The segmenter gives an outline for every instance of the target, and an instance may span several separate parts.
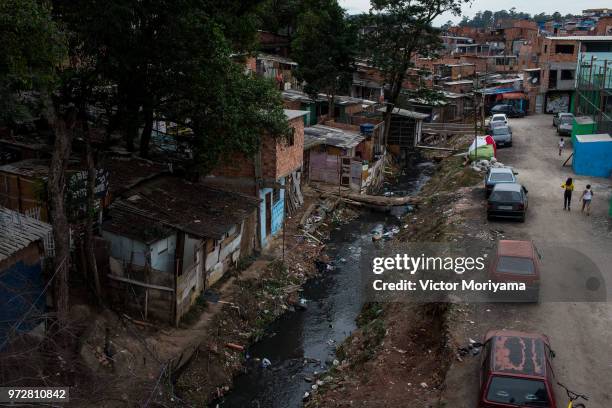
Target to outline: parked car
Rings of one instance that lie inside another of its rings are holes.
[[[554,390],[555,378],[552,369],[552,360],[555,355],[551,348],[548,337],[542,334],[502,330],[492,330],[487,333],[483,342],[483,349],[480,367],[480,390],[478,408],[512,408],[525,407],[558,408]]]
[[[566,117],[570,117],[572,120],[574,117],[575,116],[571,113],[565,112],[558,112],[560,113],[556,113],[553,117],[553,126],[556,127],[558,126],[562,118],[568,116]]]
[[[528,206],[528,197],[527,190],[521,184],[506,182],[497,182],[494,186],[491,193],[488,198],[487,207],[487,218],[510,218],[517,219],[524,223]]]
[[[499,114],[493,114],[490,120],[489,124],[492,128],[496,123],[500,122],[504,123],[506,126],[508,123],[508,119],[506,115],[502,113],[497,113]]]
[[[500,113],[503,113],[507,115],[507,117],[514,118],[520,118],[525,116],[525,112],[519,109],[512,105],[508,104],[499,104],[492,107],[490,111],[492,115]]]
[[[568,136],[572,134],[573,125],[573,121],[574,119],[573,115],[569,116],[570,115],[563,115],[559,120],[557,127],[557,134],[560,135],[568,135]]]
[[[494,186],[498,183],[516,183],[516,175],[519,173],[515,173],[512,168],[508,167],[502,167],[498,168],[494,167],[491,167],[485,176],[485,189],[486,197],[488,198],[492,191]]]
[[[532,301],[536,302],[539,300],[540,282],[540,264],[541,256],[535,245],[532,241],[504,240],[499,240],[494,258],[490,264],[489,273],[490,279],[496,282],[513,282],[524,283],[526,287],[525,292],[516,293],[512,292],[509,295],[511,301]]]
[[[507,146],[512,146],[512,132],[509,126],[496,126],[491,129],[491,135],[498,146],[502,145]]]

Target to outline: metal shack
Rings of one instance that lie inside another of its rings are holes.
[[[591,134],[587,135],[576,135],[573,145],[574,149],[573,164],[573,169],[576,174],[600,177],[609,177],[612,173],[612,137],[608,134]]]
[[[52,230],[50,225],[0,206],[0,349],[6,341],[7,337],[17,332],[27,332],[39,324],[41,315],[45,310],[46,297],[42,295],[45,284],[43,279],[44,247],[44,242],[50,242]]]
[[[173,177],[162,177],[142,184],[111,205],[107,220],[102,224],[102,235],[111,245],[109,292],[114,303],[146,318],[150,317],[177,324],[204,289],[215,283],[226,271],[235,266],[240,258],[251,254],[256,244],[257,211],[259,200],[248,196],[219,190]]]

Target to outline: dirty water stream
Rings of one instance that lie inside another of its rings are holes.
[[[307,308],[303,311],[289,312],[283,315],[268,328],[266,336],[248,350],[249,358],[247,373],[236,376],[233,389],[223,398],[214,402],[210,406],[224,408],[253,407],[293,408],[302,406],[305,392],[311,392],[312,383],[306,380],[327,370],[335,359],[335,348],[355,330],[357,317],[363,305],[363,300],[359,283],[359,258],[361,249],[385,244],[380,241],[374,243],[372,239],[373,231],[390,231],[401,227],[397,213],[364,212],[357,218],[333,230],[327,244],[326,250],[334,269],[325,271],[318,277],[307,282],[301,295],[306,301]],[[435,170],[432,163],[415,160],[399,179],[397,184],[385,186],[386,194],[409,195],[416,194]],[[261,362],[265,358],[272,364],[267,368],[263,368]]]

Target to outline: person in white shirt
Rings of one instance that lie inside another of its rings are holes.
[[[565,143],[563,138],[560,138],[558,145],[559,149],[559,155],[560,157],[564,148]]]
[[[590,210],[591,202],[593,197],[593,193],[590,184],[588,184],[582,194],[581,198],[583,203],[582,208],[582,212],[586,211],[587,216],[590,216]]]

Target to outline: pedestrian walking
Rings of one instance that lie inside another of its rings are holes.
[[[581,197],[582,201],[582,212],[584,213],[586,208],[586,212],[587,216],[590,216],[590,211],[591,203],[593,196],[593,192],[590,184],[588,184],[583,192]]]
[[[567,179],[565,183],[560,186],[564,189],[564,210],[566,210],[570,211],[570,207],[571,203],[572,193],[574,189],[573,179],[571,177]]]
[[[558,141],[559,152],[559,156],[561,156],[564,148],[565,142],[563,138],[560,138],[559,143]]]

